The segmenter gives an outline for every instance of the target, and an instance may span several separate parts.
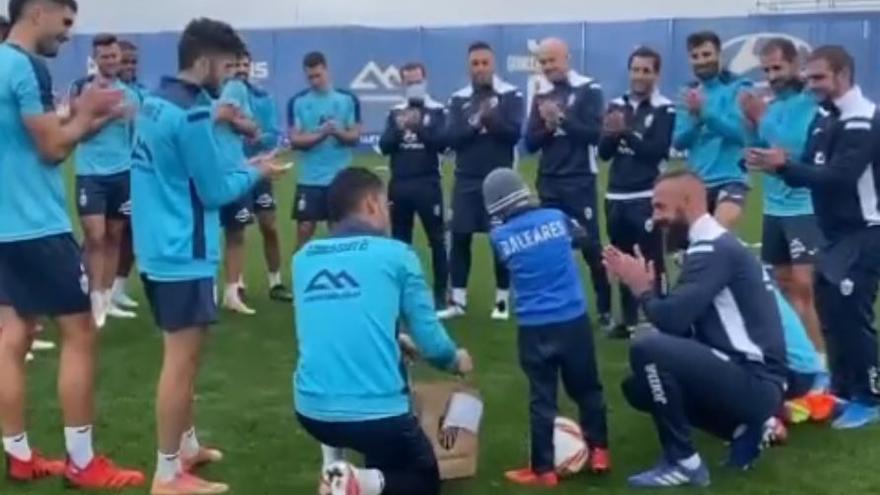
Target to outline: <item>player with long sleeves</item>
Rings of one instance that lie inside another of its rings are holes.
[[[662,61],[659,54],[650,48],[640,47],[631,54],[629,62],[630,91],[611,102],[605,117],[599,151],[600,158],[610,162],[609,181],[605,197],[606,227],[611,244],[626,253],[633,254],[636,245],[653,264],[656,271],[656,291],[662,290],[664,267],[662,236],[653,226],[651,200],[654,182],[665,166],[671,144],[675,115],[675,110],[671,102],[660,94],[657,87]],[[620,291],[622,322],[614,327],[608,335],[613,338],[629,338],[634,333],[638,320],[638,303],[627,287],[622,285]]]
[[[562,40],[550,38],[541,42],[538,57],[543,73],[539,81],[529,117],[525,142],[529,152],[542,152],[538,168],[537,191],[542,205],[563,211],[586,228],[589,234],[588,243],[583,250],[583,256],[590,268],[596,298],[600,324],[607,331],[611,325],[611,288],[601,262],[601,247],[596,182],[597,167],[596,152],[601,134],[604,99],[600,85],[593,79],[579,74],[570,68],[570,57],[567,45]]]
[[[472,371],[473,364],[467,351],[457,348],[437,318],[420,262],[411,246],[387,236],[390,225],[386,191],[380,178],[364,168],[351,168],[338,173],[328,190],[328,218],[332,226],[330,237],[311,241],[294,256],[292,268],[296,309],[296,334],[299,351],[293,383],[296,415],[305,430],[324,445],[321,495],[438,495],[441,489],[435,452],[411,410],[407,379],[399,337],[401,321],[424,359],[437,369],[464,374]],[[341,459],[339,449],[351,449],[364,455],[367,469],[359,469]]]
[[[217,319],[216,280],[220,256],[220,209],[250,191],[260,179],[280,175],[283,170],[267,159],[254,160],[254,167],[246,163],[241,152],[238,159],[218,141],[216,121],[219,109],[207,92],[218,90],[231,73],[236,57],[245,47],[231,26],[208,19],[197,19],[188,24],[181,38],[178,77],[164,77],[158,90],[148,96],[138,114],[132,173],[133,229],[136,253],[142,278],[156,324],[163,332],[164,359],[157,389],[157,417],[158,455],[152,495],[224,493],[229,488],[224,484],[207,482],[189,473],[196,465],[221,460],[222,452],[199,446],[193,422],[193,401],[199,358],[207,329]]]
[[[521,136],[524,108],[523,94],[514,86],[500,79],[495,73],[495,55],[488,43],[476,42],[470,46],[468,52],[471,81],[469,85],[453,94],[448,105],[447,142],[456,155],[455,179],[452,202],[450,267],[452,291],[450,305],[440,313],[442,319],[465,315],[467,304],[467,290],[471,266],[471,246],[474,233],[488,232],[491,223],[482,199],[482,183],[486,176],[496,168],[512,168],[515,160],[515,147]],[[495,259],[496,293],[492,319],[506,321],[509,317],[509,277],[504,267]]]
[[[605,260],[610,272],[628,286],[638,298],[647,318],[657,328],[635,337],[630,348],[630,375],[623,383],[624,396],[633,407],[652,415],[663,451],[660,462],[653,468],[629,478],[632,487],[653,488],[689,485],[707,486],[710,481],[706,463],[695,450],[691,437],[692,425],[731,442],[728,465],[747,470],[761,453],[765,423],[781,409],[786,383],[786,347],[772,282],[760,262],[741,241],[708,213],[705,184],[690,171],[674,171],[661,176],[653,192],[654,224],[663,229],[671,242],[687,244],[680,277],[664,296],[653,291],[655,272],[639,253],[632,257],[612,247],[606,249]]]
[[[490,173],[483,185],[487,211],[499,221],[489,235],[497,256],[510,271],[514,292],[514,306],[519,327],[518,340],[518,355],[521,366],[529,381],[530,397],[529,405],[531,444],[530,465],[526,468],[506,472],[507,479],[521,485],[556,486],[558,479],[554,464],[553,429],[558,412],[557,395],[560,374],[565,390],[578,407],[584,439],[589,447],[589,470],[595,474],[605,474],[610,468],[605,404],[597,367],[595,349],[584,289],[571,247],[585,243],[585,229],[560,210],[535,206],[531,193],[517,172],[507,169],[499,169]]]
[[[418,215],[431,248],[435,307],[440,311],[445,309],[447,304],[448,270],[447,250],[445,241],[444,206],[440,169],[441,154],[446,150],[445,128],[446,114],[444,106],[431,98],[427,92],[426,68],[421,63],[408,63],[401,70],[401,76],[406,92],[406,101],[391,108],[379,144],[382,153],[388,156],[391,175],[389,186],[389,199],[391,203],[391,228],[393,237],[408,244],[412,243],[414,217]]]
[[[684,93],[682,103],[678,106],[673,139],[674,148],[687,153],[687,165],[708,185],[708,210],[727,228],[732,228],[741,217],[749,188],[746,170],[742,162],[745,143],[742,130],[742,116],[738,102],[739,94],[752,83],[721,70],[721,41],[717,34],[708,31],[691,34],[687,40],[687,47],[696,79]]]
[[[788,186],[809,188],[812,193],[814,209],[826,241],[819,258],[815,287],[818,311],[829,347],[829,362],[832,374],[832,391],[847,402],[832,426],[838,428],[856,428],[880,420],[880,376],[877,335],[874,325],[874,306],[880,281],[880,211],[878,207],[880,176],[880,115],[875,104],[864,96],[854,81],[854,63],[851,55],[838,45],[816,48],[807,60],[806,71],[807,87],[821,99],[821,109],[809,129],[803,156],[793,156],[786,148],[750,149],[747,154],[749,164],[780,176]]]

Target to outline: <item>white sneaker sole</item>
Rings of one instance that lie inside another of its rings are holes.
[[[56,344],[50,341],[36,339],[32,342],[31,349],[33,351],[44,351],[53,350],[56,348]]]

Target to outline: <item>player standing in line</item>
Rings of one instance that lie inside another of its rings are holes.
[[[677,113],[673,142],[675,148],[688,153],[687,164],[705,183],[708,189],[708,209],[725,228],[733,228],[741,217],[749,188],[746,170],[742,162],[744,143],[742,128],[742,116],[737,99],[742,91],[751,85],[747,80],[737,78],[730,73],[721,69],[721,41],[717,34],[708,31],[691,34],[687,40],[687,47],[693,71],[697,79],[685,91]]]
[[[810,339],[824,361],[826,351],[813,293],[814,265],[823,237],[814,214],[812,197],[809,188],[790,188],[779,175],[767,172],[764,176],[764,212],[762,246],[762,260],[773,267],[774,276],[782,292],[798,313],[809,333]],[[741,104],[748,132],[747,141],[757,147],[781,147],[794,157],[802,156],[810,127],[819,109],[815,97],[807,91],[800,76],[801,66],[796,46],[788,38],[775,38],[768,41],[761,50],[761,62],[774,96],[768,105],[760,96],[744,92]]]
[[[112,122],[79,144],[74,155],[76,170],[76,202],[83,229],[87,269],[89,274],[92,306],[96,322],[100,329],[104,326],[107,316],[122,318],[135,318],[135,313],[120,308],[112,303],[112,287],[116,277],[122,240],[130,215],[130,167],[133,129],[132,116]],[[92,42],[93,49],[92,56],[97,65],[97,73],[77,80],[72,85],[69,98],[72,106],[76,106],[76,99],[87,86],[111,87],[124,92],[127,104],[134,110],[140,102],[140,98],[131,87],[119,80],[121,53],[116,36],[109,34],[96,35]]]
[[[418,215],[428,239],[432,255],[433,281],[435,307],[441,312],[447,305],[448,265],[445,237],[443,198],[440,170],[440,158],[446,147],[444,136],[446,118],[444,106],[430,97],[427,91],[426,69],[422,63],[407,63],[401,70],[401,79],[405,89],[406,101],[394,107],[389,113],[384,131],[379,144],[381,151],[390,158],[389,165],[391,176],[389,187],[389,199],[391,203],[391,228],[393,237],[408,244],[412,243],[414,217]]]
[[[818,311],[828,344],[833,392],[847,402],[832,426],[839,429],[858,428],[880,420],[880,376],[877,335],[874,325],[874,309],[880,278],[880,210],[878,204],[880,177],[880,158],[877,144],[880,139],[880,116],[876,104],[866,98],[855,82],[855,66],[851,55],[840,46],[826,46],[815,49],[806,62],[807,88],[820,99],[820,111],[810,128],[802,157],[792,156],[784,144],[768,149],[748,149],[747,158],[749,165],[778,174],[790,187],[806,187],[811,190],[816,216],[826,240],[819,258],[815,286]]]
[[[489,232],[490,221],[482,196],[482,184],[486,176],[496,168],[512,168],[515,156],[515,147],[521,136],[524,103],[522,93],[514,86],[500,79],[495,73],[495,53],[486,42],[475,42],[467,49],[471,81],[469,85],[453,94],[448,105],[447,137],[449,146],[456,152],[455,179],[452,202],[450,267],[452,287],[451,304],[440,313],[441,319],[465,315],[467,304],[467,290],[471,266],[472,234]],[[495,320],[509,320],[509,273],[495,257],[494,266],[496,281],[495,305],[491,317]]]
[[[602,130],[602,116],[605,109],[601,86],[591,78],[579,74],[570,68],[570,57],[568,47],[562,40],[552,38],[541,41],[538,58],[543,74],[539,82],[530,114],[525,143],[530,152],[541,151],[538,173],[537,189],[542,205],[561,210],[585,227],[588,232],[587,244],[581,253],[590,268],[599,316],[599,325],[608,332],[611,328],[611,287],[601,261],[602,251],[599,226],[596,181],[597,166],[596,153]]]
[[[157,326],[164,332],[164,358],[158,384],[156,404],[158,448],[157,466],[151,493],[157,495],[210,494],[227,492],[228,485],[205,481],[191,474],[192,469],[203,463],[220,461],[222,452],[199,446],[194,427],[194,390],[200,357],[208,326],[217,320],[216,281],[220,252],[220,207],[242,196],[264,177],[276,177],[284,172],[268,158],[253,159],[251,167],[245,160],[230,162],[234,158],[217,140],[216,113],[224,111],[222,105],[215,105],[206,90],[217,91],[234,70],[236,58],[244,49],[244,43],[228,24],[207,19],[191,21],[183,32],[178,48],[180,73],[175,77],[164,77],[157,92],[148,96],[138,114],[132,173],[133,221],[135,249],[145,288]]]
[[[294,150],[300,151],[302,158],[297,175],[298,180],[292,215],[297,225],[297,251],[314,236],[318,222],[327,221],[327,188],[337,174],[351,164],[353,159],[353,148],[358,145],[361,133],[360,102],[355,94],[332,86],[325,54],[318,52],[310,52],[303,58],[303,65],[309,88],[293,96],[288,104],[288,124],[290,128],[290,141]]]
[[[117,274],[111,290],[111,302],[118,307],[125,309],[135,309],[140,305],[127,294],[127,284],[134,262],[131,228],[130,222],[126,222],[121,242]],[[140,102],[146,98],[147,90],[138,80],[138,54],[137,47],[128,40],[120,39],[118,43],[122,53],[119,74],[119,80],[128,85],[139,96]]]
[[[428,363],[440,370],[468,375],[474,368],[467,350],[458,349],[438,320],[418,257],[411,247],[387,236],[390,225],[386,191],[380,178],[364,168],[350,168],[339,173],[328,188],[328,219],[332,227],[329,238],[312,241],[294,256],[292,266],[296,304],[296,338],[300,351],[294,378],[295,409],[299,423],[314,438],[325,445],[320,495],[438,495],[441,489],[436,455],[411,408],[398,323],[403,321],[417,349]],[[338,457],[338,449],[351,449],[364,455],[367,469],[358,469]]]
[[[0,313],[3,327],[0,337],[0,414],[7,478],[25,482],[48,476],[64,476],[70,486],[88,489],[115,489],[142,485],[144,474],[115,467],[106,457],[94,455],[91,430],[94,419],[94,382],[97,336],[88,293],[88,278],[82,264],[81,250],[74,239],[66,207],[62,166],[79,141],[126,113],[123,91],[92,86],[83,90],[69,118],[64,119],[54,111],[51,76],[42,57],[56,57],[61,44],[67,41],[79,7],[74,0],[12,0],[8,6],[13,25],[6,43],[0,45],[0,151]],[[53,316],[60,330],[62,342],[58,375],[58,394],[63,417],[67,462],[50,460],[30,448],[25,427],[25,359],[39,316]]]
[[[488,213],[499,223],[490,233],[490,239],[499,258],[510,271],[515,295],[515,310],[519,326],[518,353],[521,366],[529,380],[530,402],[531,463],[529,467],[507,472],[506,478],[517,484],[553,487],[559,482],[554,463],[553,430],[558,411],[557,394],[560,373],[565,390],[578,407],[581,427],[589,449],[589,470],[598,475],[610,471],[606,409],[597,367],[595,350],[587,303],[572,247],[585,242],[583,228],[561,210],[535,206],[530,191],[516,171],[499,168],[488,175],[482,187]]]
[[[235,166],[245,160],[245,142],[255,142],[260,139],[260,130],[255,120],[249,89],[244,81],[236,76],[236,72],[247,56],[246,52],[238,55],[233,71],[223,85],[218,100],[214,103],[217,107],[217,140],[227,155],[228,162]],[[224,269],[226,280],[223,296],[223,307],[243,315],[253,315],[257,312],[243,301],[244,290],[243,276],[245,260],[246,227],[254,222],[253,207],[253,190],[248,190],[243,196],[223,206],[220,212],[221,224],[224,230]]]
[[[611,244],[625,253],[633,254],[635,245],[655,265],[655,290],[659,293],[663,286],[664,262],[662,237],[653,224],[651,200],[654,182],[666,164],[671,144],[675,113],[672,102],[660,94],[657,86],[662,64],[661,55],[650,48],[640,47],[631,54],[628,62],[630,91],[610,103],[603,127],[603,134],[599,147],[599,156],[606,161],[611,161],[605,206],[607,229]],[[613,338],[630,338],[637,328],[639,304],[627,286],[621,285],[620,290],[623,319],[608,335]]]
[[[292,295],[289,289],[282,283],[281,268],[280,243],[277,226],[276,205],[271,180],[263,180],[252,191],[252,208],[257,220],[263,241],[264,257],[267,265],[269,294],[270,299],[280,302],[292,302]],[[250,81],[252,57],[246,52],[239,60],[236,76],[246,84],[249,94],[253,118],[259,129],[258,138],[247,142],[245,146],[246,156],[251,157],[275,151],[280,144],[281,134],[275,102],[271,95],[264,89],[256,86]]]

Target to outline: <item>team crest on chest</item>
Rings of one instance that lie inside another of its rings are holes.
[[[653,114],[649,114],[645,119],[644,122],[644,126],[646,129],[651,127],[654,121],[654,117]]]
[[[569,95],[567,101],[567,105],[569,108],[573,107],[575,103],[576,97],[574,93],[573,93]]]

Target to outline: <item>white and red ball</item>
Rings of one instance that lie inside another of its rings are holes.
[[[554,422],[553,442],[554,446],[554,463],[557,474],[564,476],[572,475],[581,471],[587,463],[589,456],[589,449],[580,426],[572,420],[564,417],[557,417]]]

